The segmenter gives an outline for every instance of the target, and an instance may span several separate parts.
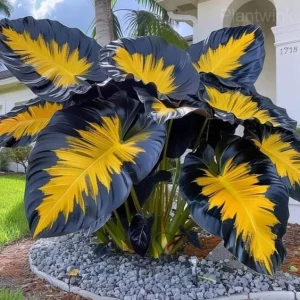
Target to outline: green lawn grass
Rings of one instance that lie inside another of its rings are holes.
[[[0,176],[0,247],[9,242],[14,241],[24,236],[29,231],[28,226],[25,215],[23,197],[24,197],[25,181],[25,175],[9,175],[7,176]]]
[[[6,289],[0,289],[0,300],[23,300],[23,297],[21,292],[19,291],[10,291]]]

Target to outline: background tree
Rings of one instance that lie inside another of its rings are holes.
[[[104,45],[108,44],[110,41],[114,40],[114,24],[113,19],[112,6],[113,4],[111,0],[95,0],[95,17],[96,39],[99,44],[103,46]],[[115,2],[117,1],[112,1]]]
[[[7,0],[0,0],[0,15],[4,14],[5,16],[10,17],[12,11],[12,7],[11,3]]]
[[[164,38],[169,42],[184,50],[188,45],[184,38],[171,26],[174,24],[169,17],[167,11],[153,0],[136,0],[138,4],[144,5],[149,10],[136,10],[124,9],[128,12],[125,17],[128,25],[125,29],[130,36],[158,35]],[[115,13],[118,10],[113,10],[118,0],[95,0],[95,6],[96,18],[92,23],[90,28],[93,28],[93,35],[101,46],[107,45],[110,41],[123,37],[123,29]]]
[[[0,171],[2,172],[6,172],[8,169],[9,162],[9,158],[7,152],[7,150],[5,149],[1,149],[0,152]]]
[[[14,148],[7,149],[8,158],[13,162],[20,164],[24,167],[24,170],[26,173],[27,169],[27,164],[29,155],[32,149],[31,145],[26,147]]]

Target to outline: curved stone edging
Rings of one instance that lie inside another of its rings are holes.
[[[88,291],[80,289],[79,287],[74,286],[70,285],[70,289],[69,290],[69,285],[63,281],[60,280],[41,271],[39,271],[37,267],[32,264],[32,260],[29,254],[29,263],[32,274],[33,273],[38,277],[48,282],[52,285],[64,291],[69,292],[69,291],[74,294],[77,294],[83,297],[92,299],[93,300],[118,300],[120,299],[110,297],[100,296]]]
[[[300,300],[300,293],[296,293],[289,291],[267,291],[265,292],[260,292],[245,294],[234,295],[226,297],[214,298],[208,300]]]

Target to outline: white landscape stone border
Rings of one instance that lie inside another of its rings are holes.
[[[32,260],[29,253],[29,262],[31,271],[38,277],[48,282],[52,285],[64,291],[74,293],[72,294],[77,294],[83,297],[92,299],[93,300],[119,300],[118,298],[114,298],[110,297],[100,296],[91,292],[81,289],[78,287],[70,285],[70,290],[68,284],[63,281],[58,279],[43,272],[38,270],[38,268],[32,264]],[[226,297],[220,297],[207,300],[300,300],[300,292],[295,293],[291,291],[269,291],[265,292],[260,292],[245,294],[234,295]]]
[[[110,297],[100,296],[91,292],[81,289],[78,287],[70,285],[70,289],[68,284],[63,281],[60,280],[41,271],[39,271],[37,267],[32,264],[32,260],[29,253],[29,261],[31,272],[35,274],[38,277],[48,282],[52,285],[64,291],[69,292],[69,291],[74,294],[80,295],[80,296],[94,300],[118,300],[120,299]]]
[[[265,292],[260,292],[245,294],[238,295],[234,295],[227,297],[222,297],[210,299],[211,300],[300,300],[300,292],[295,293],[291,291],[267,291]]]

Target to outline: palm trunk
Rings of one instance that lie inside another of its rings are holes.
[[[114,40],[113,20],[113,16],[111,6],[111,0],[95,0],[96,23],[96,41],[102,46],[104,46],[113,40]]]

